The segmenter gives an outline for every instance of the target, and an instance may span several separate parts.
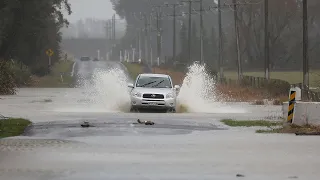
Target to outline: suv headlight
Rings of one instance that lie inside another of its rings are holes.
[[[143,95],[139,92],[134,92],[133,91],[132,96],[137,97],[141,97]]]
[[[166,96],[166,98],[174,98],[174,94],[172,93],[168,93]]]

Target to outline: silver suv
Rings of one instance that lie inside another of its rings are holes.
[[[180,87],[178,84],[173,87],[171,76],[162,74],[139,74],[134,84],[129,84],[131,99],[131,111],[135,111],[139,109],[163,109],[172,112],[176,112],[176,103],[177,93]]]

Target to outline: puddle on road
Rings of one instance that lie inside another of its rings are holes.
[[[154,122],[157,124],[149,125],[139,124],[135,122],[129,123],[124,123],[116,122],[112,123],[108,122],[88,122],[93,127],[86,128],[82,128],[79,123],[75,122],[66,124],[59,124],[39,123],[32,126],[27,130],[26,134],[27,136],[47,138],[66,139],[72,138],[76,138],[93,137],[91,138],[110,136],[143,136],[172,135],[189,134],[194,131],[204,131],[219,130],[223,130],[223,128],[213,125],[209,123],[196,124],[176,121],[169,124],[158,122]]]

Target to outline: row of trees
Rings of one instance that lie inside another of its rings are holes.
[[[68,27],[63,27],[61,30],[64,39],[77,38],[106,38],[106,25],[108,21],[109,20],[100,20],[92,18],[88,18],[84,19],[81,19],[73,23],[71,21]],[[120,37],[123,33],[123,27],[121,27],[122,23],[117,23],[119,21],[116,21],[116,34],[117,33],[116,37]]]
[[[270,36],[270,60],[271,64],[274,69],[300,69],[302,65],[302,1],[290,0],[269,0],[269,27],[268,31]],[[253,70],[262,69],[264,65],[264,1],[258,0],[237,0],[238,8],[237,14],[238,18],[240,35],[240,51],[243,64],[245,70]],[[218,45],[218,40],[217,5],[211,0],[203,0],[205,9],[204,16],[205,35],[204,40],[204,57],[206,62],[210,64],[215,65],[218,59],[218,53],[224,53],[224,66],[229,69],[236,69],[236,49],[234,23],[234,13],[232,4],[232,0],[221,0],[223,5],[222,8],[223,52],[219,52]],[[135,0],[134,2],[129,0],[111,0],[118,15],[127,20],[127,32],[123,40],[122,48],[126,48],[136,39],[137,29],[144,28],[144,22],[139,18],[133,15],[142,13],[153,14],[156,10],[155,6],[164,5],[167,0]],[[314,68],[320,68],[320,61],[316,58],[320,55],[319,47],[320,49],[320,20],[319,15],[320,1],[316,0],[308,0],[309,5],[308,10],[309,19],[310,59],[310,65]],[[177,7],[177,14],[181,15],[183,11],[187,16],[177,16],[177,39],[177,43],[179,54],[178,59],[185,60],[188,52],[186,47],[188,43],[187,33],[188,29],[188,6],[187,5]],[[163,49],[163,56],[172,56],[172,8],[166,7],[162,7]],[[200,56],[199,23],[199,3],[193,2],[193,8],[192,19],[193,23],[192,27],[192,60],[199,60]],[[154,50],[153,54],[156,54],[157,45],[154,39],[152,45]],[[171,4],[181,2],[178,0],[171,0]],[[156,32],[150,34],[156,39]],[[155,20],[151,23],[155,28]]]
[[[47,0],[43,1],[35,0],[0,0],[0,60],[3,61],[15,60],[15,62],[19,62],[21,66],[25,65],[29,67],[33,74],[44,75],[48,66],[48,59],[45,53],[47,49],[51,49],[55,52],[52,58],[52,63],[54,63],[60,59],[60,48],[59,44],[61,40],[61,34],[60,30],[63,26],[68,25],[68,22],[63,15],[62,11],[66,11],[71,15],[71,9],[68,0]]]

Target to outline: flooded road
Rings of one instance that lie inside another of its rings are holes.
[[[282,115],[281,106],[254,106],[243,103],[223,103],[213,102],[214,110],[210,113],[129,113],[121,108],[110,108],[114,99],[92,88],[88,84],[84,87],[65,89],[20,89],[18,94],[14,96],[0,96],[0,113],[6,116],[23,117],[31,120],[35,123],[28,130],[24,136],[4,139],[0,139],[0,180],[98,180],[115,179],[119,180],[136,179],[211,179],[228,180],[239,179],[236,174],[244,175],[243,179],[262,180],[279,180],[296,178],[300,179],[317,180],[320,174],[318,168],[320,164],[319,139],[315,137],[297,137],[292,135],[262,134],[255,134],[254,129],[230,128],[221,124],[219,120],[227,118],[244,119],[259,119],[276,118]],[[89,80],[96,69],[108,69],[114,67],[121,67],[117,63],[91,62],[84,64],[78,61],[77,72]],[[103,78],[109,82],[102,86],[106,92],[122,92],[118,89],[112,90],[108,89],[106,85],[117,88],[110,78]],[[138,119],[155,121],[155,126],[147,126],[136,123]],[[83,128],[79,125],[85,120],[96,127]]]

